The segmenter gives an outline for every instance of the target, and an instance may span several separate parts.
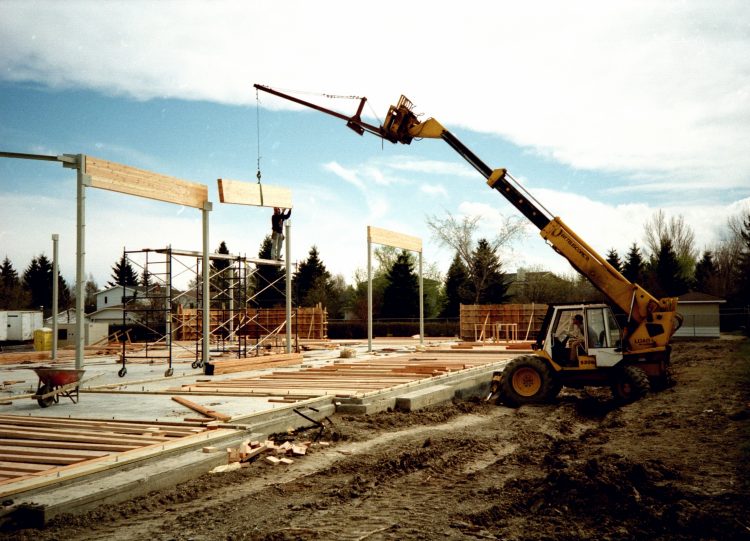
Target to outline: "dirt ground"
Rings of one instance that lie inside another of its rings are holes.
[[[673,354],[676,385],[628,406],[615,407],[608,390],[563,391],[556,404],[515,409],[479,402],[458,402],[411,414],[389,412],[367,417],[335,415],[324,436],[332,445],[315,448],[289,466],[275,466],[261,459],[238,471],[204,476],[174,488],[77,517],[63,517],[44,529],[3,532],[2,538],[43,540],[60,539],[261,540],[496,539],[519,540],[618,539],[750,539],[750,340],[727,336],[712,342],[676,342]],[[309,439],[311,432],[295,436]]]

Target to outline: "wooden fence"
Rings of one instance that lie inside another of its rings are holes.
[[[253,340],[273,334],[285,334],[284,324],[286,319],[286,308],[274,308],[262,309],[249,308],[234,311],[214,309],[210,310],[209,323],[212,336],[226,338],[234,336],[245,336]],[[291,333],[301,339],[327,339],[327,310],[319,305],[315,307],[299,307],[292,311]],[[202,320],[197,309],[179,308],[177,313],[173,315],[173,326],[177,340],[197,340],[202,335]]]
[[[465,341],[485,341],[534,340],[541,328],[542,322],[547,309],[547,304],[513,304],[491,305],[462,305],[460,307],[460,338]]]

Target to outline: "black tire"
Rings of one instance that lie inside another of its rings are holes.
[[[512,360],[505,369],[500,384],[500,398],[503,403],[511,407],[516,407],[527,404],[542,403],[550,401],[560,390],[559,383],[546,361],[536,356],[524,356]]]
[[[661,374],[650,379],[651,389],[652,392],[659,392],[675,385],[674,375],[671,363],[668,359],[662,366]]]
[[[627,365],[618,371],[616,378],[611,387],[614,399],[621,403],[630,403],[640,399],[648,394],[650,390],[650,383],[647,375],[641,368],[631,365]]]
[[[38,403],[41,408],[45,408],[51,406],[55,400],[54,395],[49,397],[36,399]],[[43,395],[52,391],[53,388],[45,384],[37,391],[37,395]]]
[[[165,377],[170,377],[173,375],[174,371],[172,367],[169,367],[165,372]]]
[[[120,377],[124,377],[127,373],[127,368],[123,366],[118,372],[118,376]]]

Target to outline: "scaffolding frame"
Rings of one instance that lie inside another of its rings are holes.
[[[203,322],[208,321],[208,349],[222,354],[236,352],[237,357],[248,357],[250,352],[260,356],[261,350],[282,349],[288,344],[279,344],[280,335],[296,321],[296,309],[291,315],[291,322],[286,319],[272,328],[264,325],[259,312],[251,313],[262,293],[270,289],[277,291],[284,300],[287,292],[279,286],[286,278],[286,273],[281,273],[270,281],[265,281],[259,270],[264,265],[290,268],[285,263],[274,260],[250,258],[239,255],[213,253],[209,255],[208,288],[203,288],[203,256],[201,252],[174,249],[170,246],[158,249],[123,250],[124,261],[139,271],[141,286],[123,286],[123,327],[133,323],[147,339],[145,347],[137,352],[128,352],[124,334],[122,341],[120,377],[125,376],[127,359],[151,363],[166,360],[168,367],[164,375],[172,376],[175,350],[179,352],[181,358],[192,358],[192,368],[204,367],[205,361],[200,353],[204,350]],[[182,291],[174,287],[175,281],[188,279],[188,287]],[[195,317],[186,314],[182,307],[186,305],[195,304]],[[298,333],[296,327],[293,332],[295,338],[294,351],[299,352]],[[204,304],[203,291],[208,291],[209,302]],[[208,318],[203,316],[206,304],[209,308]],[[176,340],[175,336],[187,336],[191,339]],[[128,288],[135,293],[128,296]],[[194,344],[189,346],[184,343],[189,341]]]

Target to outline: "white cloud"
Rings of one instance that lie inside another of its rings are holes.
[[[387,166],[392,169],[402,171],[430,174],[438,174],[448,176],[454,176],[470,178],[476,178],[477,173],[468,164],[442,161],[436,160],[424,160],[402,157],[398,157],[388,162]]]
[[[360,176],[357,171],[343,167],[343,166],[336,162],[330,162],[323,164],[323,168],[356,187],[357,188],[363,191],[366,189],[365,183],[360,179]]]
[[[440,196],[443,198],[448,198],[448,193],[444,186],[440,185],[432,184],[422,184],[420,187],[420,191],[429,195]]]
[[[650,196],[669,196],[674,202],[664,208],[668,215],[681,213],[695,230],[699,248],[715,241],[727,216],[748,203],[748,190],[750,179],[750,36],[746,30],[750,7],[747,2],[545,2],[472,4],[470,17],[449,3],[427,2],[361,4],[339,1],[320,4],[299,0],[284,2],[28,2],[0,1],[0,80],[38,83],[54,88],[84,88],[141,100],[166,97],[234,104],[255,104],[254,82],[342,94],[366,94],[370,98],[363,114],[381,118],[402,91],[417,103],[417,111],[436,116],[444,125],[499,135],[558,165],[623,173],[634,181],[626,185],[595,187],[627,204],[614,204],[559,190],[532,189],[535,195],[600,252],[615,247],[622,255],[633,241],[641,242],[643,224],[658,207]],[[481,214],[482,235],[500,225],[500,212],[515,212],[471,200],[470,189],[448,181],[450,177],[475,178],[477,173],[462,162],[410,158],[405,154],[360,162],[327,162],[322,169],[344,181],[337,186],[322,181],[295,187],[294,248],[301,259],[314,243],[331,270],[351,276],[351,269],[364,264],[364,228],[370,224],[427,237],[419,207],[394,217],[397,198],[410,202],[403,187],[421,191],[425,202],[448,200],[461,213]],[[196,250],[200,214],[181,209],[133,205],[124,213],[116,206],[92,207],[88,235],[90,265],[105,275],[123,247],[153,247],[168,244]],[[61,210],[59,201],[0,194],[0,245],[23,265],[34,255],[28,246],[48,246],[49,233],[59,231],[68,261],[74,252],[74,214]],[[226,240],[232,251],[254,254],[269,228],[267,211],[215,209],[211,237]],[[516,258],[568,270],[564,260],[532,236],[516,246]],[[106,157],[164,172],[160,159],[140,149],[101,143]],[[6,224],[28,222],[31,212],[34,208],[34,230],[23,237],[6,235]],[[262,106],[275,109],[297,107],[286,101],[261,93]],[[426,239],[425,256],[451,259]],[[228,213],[239,218],[245,229],[217,218]],[[38,146],[32,151],[53,155],[60,152]],[[725,202],[704,204],[703,193]],[[399,20],[415,21],[406,30]]]
[[[299,0],[281,3],[197,2],[3,2],[0,23],[0,77],[12,81],[32,81],[59,88],[80,87],[142,99],[165,97],[247,104],[254,102],[253,82],[343,94],[367,94],[371,99],[364,113],[382,116],[401,91],[416,101],[419,111],[434,115],[443,123],[501,135],[537,153],[578,168],[659,174],[664,178],[746,189],[750,175],[750,128],[750,37],[746,30],[750,7],[747,2],[568,2],[488,3],[471,5],[471,17],[464,22],[453,4],[418,1],[399,6],[399,18],[416,22],[407,30],[393,18],[394,2],[358,6],[341,1],[320,5]],[[274,108],[298,107],[270,96],[263,96],[263,106]],[[424,40],[425,33],[450,38]]]

